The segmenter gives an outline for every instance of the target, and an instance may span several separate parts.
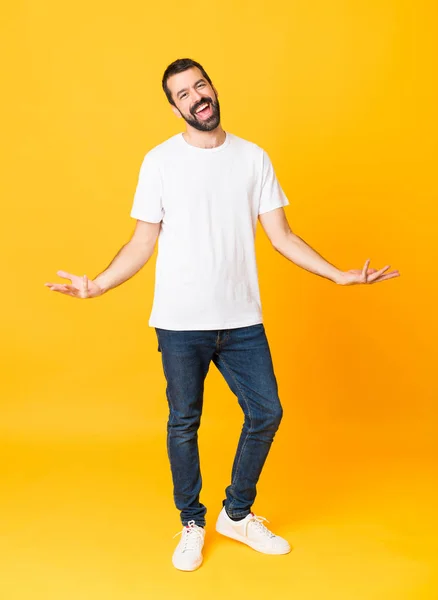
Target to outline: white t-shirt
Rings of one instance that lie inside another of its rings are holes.
[[[131,212],[133,218],[154,223],[161,222],[156,265],[154,300],[148,326],[174,330],[229,329],[257,324],[263,322],[255,252],[255,235],[258,215],[289,204],[276,176],[268,154],[258,145],[227,132],[223,145],[208,149],[193,146],[179,133],[151,149],[145,156],[141,166]]]

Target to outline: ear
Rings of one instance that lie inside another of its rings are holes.
[[[173,112],[178,118],[182,118],[182,116],[178,108],[177,109],[174,105],[170,105]]]

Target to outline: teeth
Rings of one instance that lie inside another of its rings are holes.
[[[197,113],[204,109],[204,108],[208,106],[208,103],[204,103],[204,104],[200,106],[196,112]]]

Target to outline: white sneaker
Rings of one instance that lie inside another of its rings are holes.
[[[221,534],[246,544],[256,550],[263,553],[270,554],[285,554],[290,552],[291,548],[288,542],[284,539],[275,535],[264,526],[262,521],[268,521],[263,517],[256,516],[252,512],[243,519],[239,521],[233,521],[227,514],[224,506],[218,517],[216,524],[216,530]]]
[[[202,550],[204,544],[205,532],[204,528],[196,525],[194,520],[188,522],[188,525],[183,527],[182,531],[178,532],[174,537],[181,534],[183,534],[174,552],[172,559],[173,565],[178,569],[185,571],[192,571],[198,568],[203,561]]]

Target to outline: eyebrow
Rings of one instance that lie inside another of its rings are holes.
[[[188,90],[188,88],[184,88],[179,91],[178,90],[177,97],[181,96],[180,95],[180,94]],[[201,82],[205,82],[205,79],[201,78],[195,82],[194,87],[199,83]]]

